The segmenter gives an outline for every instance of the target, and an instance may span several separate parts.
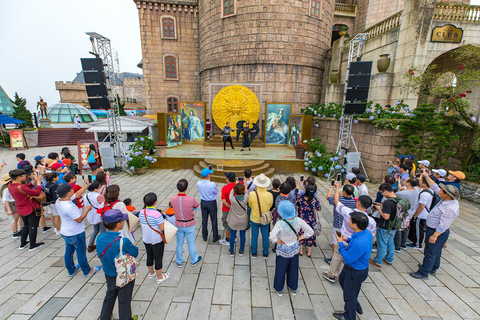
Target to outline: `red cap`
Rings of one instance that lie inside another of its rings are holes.
[[[62,168],[62,164],[61,164],[57,162],[51,165],[51,169],[52,171],[56,171],[57,169]]]

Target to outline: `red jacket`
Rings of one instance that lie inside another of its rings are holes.
[[[15,203],[17,207],[18,214],[22,216],[26,216],[31,214],[34,210],[41,206],[34,200],[30,201],[29,197],[23,194],[18,190],[18,186],[21,186],[22,191],[31,196],[39,196],[42,190],[41,186],[36,186],[35,189],[32,183],[27,185],[23,184],[23,185],[16,183],[11,183],[8,187],[9,192],[15,200]]]

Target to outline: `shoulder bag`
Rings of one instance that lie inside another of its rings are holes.
[[[148,219],[146,213],[146,209],[144,209],[144,216],[147,224],[150,228],[161,236],[162,240],[165,244],[167,244],[166,240],[165,235],[164,233],[154,228],[149,224]],[[163,221],[166,222],[166,221],[167,220]]]
[[[262,225],[266,225],[270,224],[271,221],[272,223],[272,215],[271,211],[262,212],[261,207],[259,195],[256,189],[254,191],[257,197],[257,202],[259,210],[260,217],[260,221]]]
[[[116,286],[121,288],[137,278],[137,261],[134,257],[127,253],[123,254],[123,237],[117,237],[112,241],[102,253],[99,257],[101,259],[113,243],[120,239],[119,254],[114,258],[114,262],[117,274],[116,281]]]
[[[173,238],[177,232],[178,228],[165,219],[164,222],[164,232],[162,232],[154,228],[149,224],[146,213],[146,209],[144,209],[144,214],[147,224],[150,228],[161,236],[162,240],[165,244],[169,243]],[[167,231],[169,231],[169,239],[167,239],[166,232]]]
[[[314,235],[316,236],[320,236],[322,228],[321,221],[320,223],[318,212],[315,207],[315,205],[313,205],[313,210],[315,213],[315,217],[316,221],[314,225],[313,224]]]

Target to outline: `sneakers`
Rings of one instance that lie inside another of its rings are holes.
[[[282,291],[276,291],[277,294],[280,298],[282,295]]]
[[[93,272],[87,275],[85,275],[85,278],[89,278],[91,277],[99,271],[101,270],[102,266],[97,266],[93,268]]]
[[[330,264],[332,259],[330,258],[326,258],[324,259],[325,263]]]
[[[34,247],[32,247],[27,251],[34,251],[44,246],[44,243],[42,242],[38,242],[40,243],[36,243]]]
[[[294,296],[296,296],[296,290],[292,290],[291,288],[291,294]]]
[[[264,260],[267,260],[268,259],[268,255],[266,254],[264,254],[263,257]]]
[[[221,238],[222,237],[218,236],[212,240],[214,243],[221,239]]]
[[[183,263],[178,264],[177,262],[177,266],[178,268],[182,268],[183,267]]]
[[[336,281],[336,277],[330,277],[328,273],[329,272],[323,272],[322,275],[323,278],[332,283],[335,283]]]
[[[222,245],[230,245],[229,241],[225,240],[226,239],[222,239],[218,242]]]
[[[75,265],[75,271],[71,274],[69,274],[69,278],[71,278],[75,276],[78,272],[80,269],[80,265],[76,264],[78,265]]]
[[[96,249],[96,245],[88,245],[87,251],[89,252],[89,253],[94,251]]]
[[[162,278],[161,279],[157,279],[157,284],[161,284],[164,281],[168,279],[170,275],[171,274],[167,272],[162,274]]]
[[[55,227],[54,230],[55,235],[60,235],[60,233]]]
[[[371,265],[378,269],[381,269],[381,265],[378,264],[374,261],[375,260],[370,258],[369,261],[370,265]]]
[[[428,279],[428,274],[427,276],[421,275],[421,274],[417,272],[412,272],[414,273],[410,273],[410,276],[414,277],[412,278],[421,279]]]
[[[257,254],[251,254],[252,258],[255,259],[257,258]]]
[[[42,233],[44,233],[49,232],[47,231],[51,229],[51,227],[43,227]]]
[[[377,252],[377,245],[375,242],[372,247],[372,252]]]
[[[29,243],[29,241],[25,241],[27,242],[23,245],[24,246],[20,245],[19,250],[22,250],[26,248]]]
[[[14,239],[22,237],[21,236],[21,232],[19,231],[15,232],[12,234],[12,236]]]
[[[243,256],[244,252],[243,251],[239,251],[239,255],[240,257]]]
[[[407,246],[406,245],[404,246],[399,247],[403,250],[407,250]]]
[[[401,249],[400,248],[396,249],[398,248],[395,248],[395,253],[400,253],[401,251]]]
[[[229,255],[230,253],[230,257],[234,257],[235,256],[234,252],[230,252]]]
[[[416,244],[408,244],[407,247],[410,248],[418,250],[423,250],[423,247],[418,247],[414,245]]]
[[[194,267],[202,260],[202,256],[199,256],[197,261],[196,262],[191,264],[192,267]]]

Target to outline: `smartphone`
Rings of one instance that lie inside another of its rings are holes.
[[[90,175],[88,175],[88,182],[91,183],[92,183],[92,176]]]
[[[390,165],[390,161],[386,161],[387,166],[389,163]]]
[[[336,231],[337,236],[340,237],[342,236],[340,231]]]
[[[208,168],[209,170],[213,170],[213,166],[211,165],[209,165]]]
[[[301,175],[300,177],[300,181],[303,182],[304,180],[304,175]]]
[[[238,180],[238,182],[243,182],[244,181],[244,177],[239,177]]]
[[[335,181],[333,178],[331,181],[331,187],[334,187],[335,183]]]
[[[337,182],[340,182],[342,179],[342,174],[340,173],[338,173],[336,179]]]
[[[82,181],[86,180],[85,179],[84,175],[82,175]]]

